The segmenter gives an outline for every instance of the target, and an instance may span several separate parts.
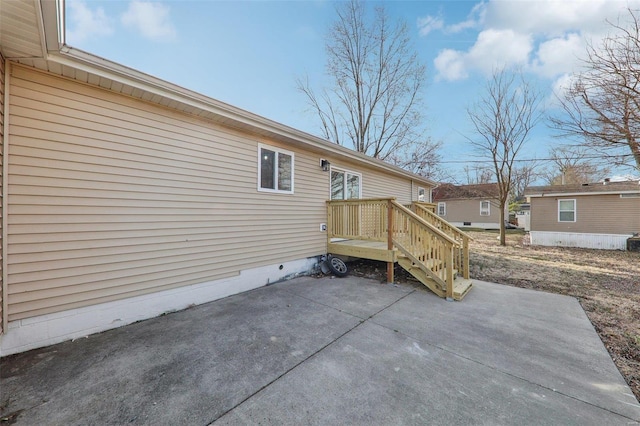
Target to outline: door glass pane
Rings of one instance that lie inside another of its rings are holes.
[[[275,156],[275,152],[265,149],[261,149],[261,180],[260,184],[261,188],[270,189],[275,189],[274,174]]]
[[[292,170],[292,162],[291,156],[283,153],[278,153],[278,189],[285,191],[291,191],[292,187],[291,182]]]
[[[331,174],[331,199],[344,199],[344,172],[332,171]]]
[[[347,199],[352,199],[359,198],[360,192],[360,176],[357,175],[347,174]]]

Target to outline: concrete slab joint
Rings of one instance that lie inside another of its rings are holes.
[[[222,425],[255,424],[534,424],[625,425],[640,421],[640,405],[620,375],[578,302],[574,298],[480,282],[462,303],[448,303],[418,285],[389,285],[354,277],[340,279],[301,277],[81,339],[2,358],[0,386],[11,398],[2,407],[1,417],[11,416],[15,424],[209,424]]]

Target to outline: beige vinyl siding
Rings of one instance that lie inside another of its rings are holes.
[[[411,202],[412,191],[411,180],[398,177],[384,173],[379,170],[372,169],[334,158],[328,158],[334,168],[358,173],[362,175],[362,198],[378,198],[395,197],[401,203],[407,204]],[[327,180],[326,189],[321,193],[329,197],[329,181]]]
[[[442,218],[449,222],[495,223],[500,224],[500,207],[498,201],[494,200],[490,200],[490,215],[484,216],[480,215],[480,205],[481,199],[450,199],[446,200],[438,200],[438,202],[446,202],[446,215]]]
[[[2,238],[3,234],[2,211],[4,188],[2,180],[3,152],[2,152],[4,136],[4,99],[5,77],[5,65],[3,56],[0,53],[0,334],[2,334],[4,330],[3,316],[3,283],[2,278],[3,274],[4,254],[2,250]]]
[[[619,194],[605,194],[601,195],[589,195],[561,197],[531,197],[531,231],[539,231],[586,233],[621,234],[628,234],[640,231],[640,198],[621,198]],[[558,199],[576,199],[576,222],[558,222]]]
[[[328,186],[328,174],[319,169],[319,156],[306,153],[293,145],[284,147],[295,154],[294,195],[257,192],[257,143],[279,146],[271,141],[252,137],[177,112],[16,65],[11,82],[11,140],[9,166],[8,247],[8,319],[14,320],[236,275],[240,270],[318,255],[326,250],[326,236],[319,231],[319,224],[325,221],[325,196]]]
[[[424,198],[424,202],[430,202],[430,196],[431,188],[430,186],[412,181],[411,200],[414,201],[418,201],[419,196],[418,192],[419,188],[423,188],[425,191]]]

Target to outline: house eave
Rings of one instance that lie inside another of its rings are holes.
[[[629,190],[627,191],[610,191],[588,192],[560,192],[540,193],[526,194],[525,196],[529,198],[556,197],[562,197],[585,196],[608,195],[635,194],[640,194],[640,190]]]
[[[99,85],[106,90],[128,94],[122,90],[137,89],[135,98],[197,116],[202,119],[210,121],[304,149],[326,156],[338,156],[342,159],[408,179],[425,186],[434,187],[436,182],[393,165],[335,144],[323,139],[206,96],[65,44],[64,25],[64,0],[49,1],[33,0],[36,10],[35,24],[30,30],[39,36],[41,53],[36,55],[18,55],[7,58],[14,62],[76,80],[86,84],[96,85],[77,76],[77,71],[91,76],[93,80],[101,80]],[[113,87],[109,82],[118,83],[119,90]]]

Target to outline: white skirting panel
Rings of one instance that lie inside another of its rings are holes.
[[[532,245],[572,247],[613,250],[626,250],[626,242],[633,234],[619,235],[621,234],[601,234],[579,233],[551,232],[543,231],[530,231]]]
[[[313,257],[241,271],[237,276],[173,289],[111,302],[9,322],[6,333],[0,337],[0,357],[54,344],[100,332],[158,316],[165,313],[181,310],[191,306],[205,303],[270,284],[279,281],[310,273],[318,262],[318,258]]]

